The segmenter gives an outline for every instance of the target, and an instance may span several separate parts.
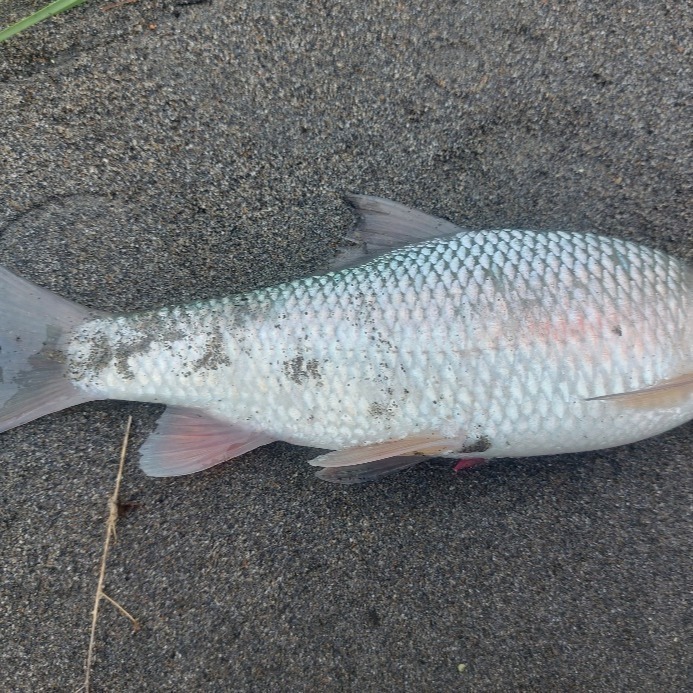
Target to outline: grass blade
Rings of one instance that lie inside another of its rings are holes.
[[[56,0],[41,9],[0,32],[0,43],[3,42],[22,31],[52,16],[82,4],[85,0]]]

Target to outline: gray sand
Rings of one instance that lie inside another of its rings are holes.
[[[320,3],[143,0],[104,11],[93,1],[0,46],[0,262],[71,299],[102,309],[127,310],[234,292],[322,269],[353,220],[338,194],[346,190],[385,196],[469,226],[589,229],[646,242],[692,261],[690,3],[681,2],[420,2]],[[102,605],[93,678],[96,691],[326,690],[331,691],[672,691],[684,689],[690,672],[691,478],[693,424],[625,448],[562,457],[499,461],[455,476],[448,465],[429,463],[373,485],[343,488],[317,481],[306,462],[317,452],[277,443],[197,476],[167,480],[148,479],[138,470],[136,450],[153,427],[161,407],[110,402],[80,406],[1,435],[0,455],[0,689],[17,691],[76,690],[81,683],[107,503],[115,479],[118,451],[128,413],[135,418],[121,498],[137,505],[120,519],[118,539],[109,559],[106,590],[143,622],[137,635],[111,605]],[[2,27],[42,3],[16,2],[0,6]]]

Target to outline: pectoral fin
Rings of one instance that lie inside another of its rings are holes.
[[[330,468],[324,468],[317,472],[315,476],[322,480],[346,485],[357,484],[374,481],[382,477],[411,467],[429,458],[419,456],[403,457],[397,456],[383,459],[372,462],[349,466]]]
[[[653,386],[629,392],[611,394],[587,399],[586,401],[612,401],[625,407],[641,409],[664,409],[679,406],[693,394],[693,372],[660,382]]]
[[[345,467],[360,465],[398,456],[424,455],[432,456],[453,450],[461,444],[458,439],[432,433],[425,433],[412,436],[402,439],[391,440],[362,446],[337,450],[320,456],[310,461],[310,465],[330,468]]]
[[[140,466],[147,475],[157,477],[167,477],[185,475],[206,469],[220,463],[243,454],[257,447],[272,442],[273,439],[264,434],[249,430],[237,425],[221,422],[198,410],[172,406],[168,408],[160,418],[154,431],[145,442],[140,450],[141,455]]]

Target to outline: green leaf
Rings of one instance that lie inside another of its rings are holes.
[[[56,0],[36,12],[0,32],[0,44],[13,36],[37,23],[61,12],[68,10],[81,4],[87,0]]]

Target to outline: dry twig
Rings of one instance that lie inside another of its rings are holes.
[[[83,689],[85,693],[89,693],[90,687],[90,679],[95,643],[95,638],[99,607],[101,599],[104,598],[111,603],[132,622],[134,631],[139,630],[139,622],[119,604],[103,592],[107,558],[111,543],[116,537],[116,524],[118,517],[118,497],[123,471],[132,420],[131,415],[128,419],[121,449],[119,466],[115,488],[108,502],[109,515],[107,521],[106,532],[94,605],[92,613],[92,619],[90,639],[85,668],[85,679]]]

